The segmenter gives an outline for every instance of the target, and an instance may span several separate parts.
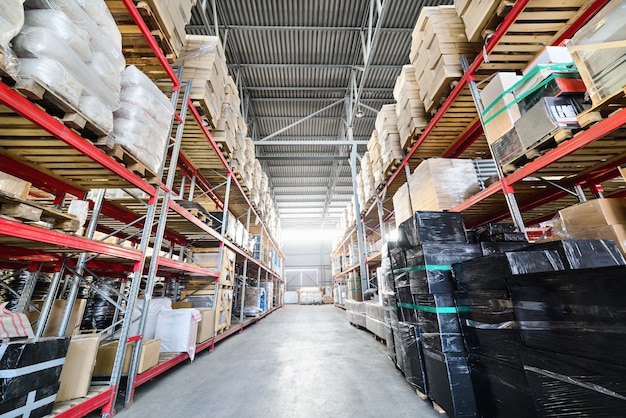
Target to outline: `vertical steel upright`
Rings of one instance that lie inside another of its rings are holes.
[[[156,233],[154,239],[153,250],[153,254],[150,261],[145,289],[144,301],[141,318],[139,324],[139,334],[143,336],[153,289],[158,269],[159,252],[161,248],[167,220],[167,213],[169,209],[169,203],[172,189],[176,175],[176,171],[178,160],[184,129],[184,123],[179,123],[177,126],[176,134],[170,156],[170,163],[167,171],[166,190],[157,189],[157,194],[162,195],[160,211]],[[134,394],[134,382],[138,367],[143,341],[143,337],[135,342],[130,363],[126,395],[125,402],[126,406],[131,406]],[[187,102],[191,89],[191,81],[181,83],[181,88],[173,93],[172,102],[177,103],[181,89],[184,89],[180,118],[184,122],[187,112]],[[165,157],[159,173],[161,178],[163,177],[166,157]],[[182,67],[179,71],[179,78],[182,78]],[[169,147],[169,140],[168,143],[165,152]],[[175,117],[171,123],[174,123]],[[163,155],[167,156],[167,152]]]
[[[243,271],[243,281],[241,286],[240,297],[241,298],[240,303],[240,312],[239,323],[243,323],[244,312],[245,302],[245,294],[247,282],[248,257],[249,256],[244,256]],[[248,206],[247,215],[246,226],[246,230],[249,231],[250,229],[251,210]]]

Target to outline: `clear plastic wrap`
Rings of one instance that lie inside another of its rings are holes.
[[[124,68],[126,63],[121,51],[121,36],[118,30],[111,27],[106,34],[102,29],[86,11],[81,6],[78,1],[70,0],[26,0],[24,5],[27,10],[34,9],[52,9],[59,10],[66,14],[72,22],[88,33],[92,52],[98,51],[105,53],[111,62],[115,63],[121,72]],[[95,7],[95,3],[99,3],[103,0],[88,0],[89,4],[93,1]],[[105,5],[106,12],[110,17],[110,13]]]
[[[20,75],[27,77],[35,77],[47,85],[51,90],[60,95],[72,105],[78,106],[84,87],[63,65],[54,60],[43,57],[41,58],[22,58],[20,61]]]
[[[94,20],[105,35],[108,38],[112,41],[117,48],[121,50],[122,46],[122,38],[116,23],[111,14],[104,0],[76,0],[77,2],[88,15]]]
[[[94,52],[92,55],[92,59],[88,66],[110,90],[114,92],[120,92],[121,73],[115,66],[115,64],[108,59],[107,55],[101,52]]]
[[[50,29],[61,39],[66,42],[79,57],[85,62],[91,62],[91,52],[88,33],[72,22],[63,11],[48,9],[38,9],[36,10],[26,10],[24,16],[25,26],[32,27],[40,27]]]
[[[97,97],[84,95],[80,98],[79,107],[84,114],[101,129],[107,133],[112,133],[114,125],[113,113],[110,108]]]
[[[14,49],[19,58],[48,58],[58,62],[82,84],[86,94],[99,97],[112,109],[117,109],[119,106],[119,99],[117,93],[109,89],[101,83],[94,83],[92,70],[74,51],[53,31],[47,28],[39,27],[24,27],[20,33],[14,40]],[[22,69],[19,74],[26,78],[30,75],[26,70]]]
[[[0,3],[0,50],[2,53],[2,61],[0,65],[4,71],[14,79],[19,79],[19,60],[11,48],[10,42],[19,32],[22,28],[24,23],[24,11],[22,6],[23,0],[6,0]]]

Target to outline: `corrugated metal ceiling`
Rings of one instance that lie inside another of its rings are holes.
[[[260,145],[258,141],[347,96],[354,69],[364,65],[361,36],[367,27],[371,0],[216,0],[217,16],[212,15],[211,0],[198,0],[198,10],[194,10],[192,21],[186,30],[190,33],[214,34],[214,22],[216,18],[222,40],[226,39],[225,50],[231,76],[240,80],[242,95],[247,96],[249,133],[257,143],[256,152],[273,184],[272,194],[284,227],[310,225],[334,226],[353,193],[349,157],[350,147],[334,145],[314,145],[320,141],[345,140],[345,103],[340,103],[316,116],[272,137],[271,141],[304,141],[307,145]],[[453,0],[389,0],[377,47],[370,59],[371,67],[359,102],[376,109],[393,101],[392,90],[402,65],[407,64],[413,26],[422,7],[441,4],[452,4]],[[374,128],[375,114],[367,109],[363,118],[354,119],[353,136],[355,140],[368,141]],[[360,144],[357,149],[361,156],[368,148]],[[206,19],[202,19],[200,8],[204,3]],[[359,79],[361,71],[354,72]]]

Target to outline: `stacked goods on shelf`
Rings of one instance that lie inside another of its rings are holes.
[[[263,287],[255,287],[247,286],[245,291],[244,306],[244,312],[243,312],[245,316],[256,316],[261,314],[264,310],[263,308],[265,299],[266,291]]]
[[[25,24],[21,32],[13,41],[14,51],[20,59],[20,81],[17,87],[33,98],[43,98],[45,92],[52,92],[92,123],[103,136],[109,134],[113,129],[113,111],[119,108],[119,101],[121,73],[125,66],[125,61],[121,51],[121,35],[108,9],[102,0],[91,2],[72,2],[65,0],[26,0],[25,5]]]
[[[419,87],[415,75],[415,68],[411,65],[404,65],[402,69],[401,73],[396,80],[393,93],[396,101],[396,110],[398,130],[400,137],[400,144],[403,150],[408,150],[417,137],[428,124],[428,117],[425,112],[424,106],[419,95]]]
[[[0,344],[0,370],[4,371],[0,379],[2,390],[0,397],[0,414],[6,416],[26,416],[41,417],[50,414],[60,386],[59,380],[70,342],[70,338],[47,337],[34,339],[18,339]],[[0,322],[4,325],[7,316],[5,311],[0,317]],[[20,335],[8,335],[13,338]]]
[[[365,309],[366,319],[366,329],[379,338],[383,340],[387,338],[387,330],[385,324],[384,311],[382,303],[374,302],[363,302]]]
[[[86,335],[74,336],[71,339],[64,364],[59,378],[60,386],[55,400],[57,402],[84,397],[89,391],[96,362],[96,357],[101,337],[99,334],[84,334]],[[128,359],[130,362],[130,355]]]
[[[323,290],[319,287],[303,287],[298,289],[299,299],[299,304],[304,305],[318,305],[323,304]]]
[[[236,146],[237,136],[239,126],[238,122],[241,116],[239,92],[232,77],[227,76],[225,81],[223,99],[221,103],[221,108],[219,118],[215,124],[215,128],[211,130],[214,140],[219,144],[223,154],[229,159]],[[243,128],[245,129],[242,133],[242,139],[247,133],[247,129],[244,124]]]
[[[155,338],[160,340],[160,352],[172,352],[177,353],[186,352],[192,361],[195,356],[198,324],[203,318],[196,309],[188,308],[186,309],[176,309],[162,310],[158,315],[155,333]]]
[[[19,72],[19,61],[11,48],[11,41],[20,31],[24,24],[24,10],[22,6],[23,0],[10,0],[0,3],[0,74],[5,74],[17,80]]]
[[[419,86],[419,96],[427,112],[434,113],[450,91],[452,82],[459,79],[463,74],[460,59],[461,55],[473,57],[481,50],[474,44],[468,42],[463,23],[457,14],[453,6],[423,7],[422,8],[412,35],[412,43],[409,59],[415,70],[415,78]]]
[[[265,307],[264,311],[268,311],[272,309],[274,306],[274,283],[270,281],[265,281],[267,282],[261,282],[261,286],[265,291],[266,298],[265,299]]]
[[[403,158],[403,152],[398,131],[398,124],[395,104],[388,104],[382,106],[377,116],[375,125],[378,135],[378,139],[380,146],[380,151],[383,177],[385,181],[395,170]]]
[[[601,198],[574,205],[559,211],[558,217],[554,222],[552,229],[553,239],[607,239],[615,242],[622,253],[626,255],[626,199],[620,198]]]
[[[480,94],[484,109],[482,115],[484,120],[486,137],[490,145],[496,162],[502,166],[505,172],[511,171],[517,166],[540,155],[542,151],[553,147],[572,136],[572,129],[579,128],[577,116],[582,110],[581,103],[583,99],[585,88],[566,48],[549,46],[539,53],[523,71],[523,77],[511,72],[497,73]]]
[[[472,160],[466,159],[454,159],[432,158],[422,162],[409,177],[408,186],[402,186],[394,196],[394,208],[396,215],[396,225],[399,225],[411,216],[414,211],[424,210],[429,211],[441,211],[448,210],[463,202],[480,190],[477,174]]]
[[[622,17],[626,10],[626,2],[622,0],[613,0],[598,13],[582,28],[576,33],[568,43],[567,47],[571,53],[586,86],[594,107],[606,99],[622,91],[624,86],[623,80],[626,69],[626,61],[624,57],[625,47],[622,42],[626,39],[626,25]]]
[[[97,351],[96,366],[94,369],[94,375],[110,375],[113,369],[116,352],[119,343],[119,339],[101,344]],[[158,364],[161,345],[161,340],[157,339],[143,339],[142,346],[138,363],[138,368],[137,373],[140,374],[144,372]],[[135,342],[126,345],[126,351],[122,368],[122,373],[128,373],[132,356],[132,352]]]
[[[366,328],[366,319],[365,302],[360,301],[352,299],[348,297],[345,301],[346,314],[349,322],[354,325],[364,328]]]
[[[178,57],[182,49],[186,39],[185,25],[189,23],[191,19],[191,11],[196,2],[195,0],[177,0],[173,1],[169,0],[146,0],[142,6],[148,8],[148,12],[153,15],[159,26],[162,36],[166,39],[159,40],[166,43],[170,52],[174,55],[170,58],[173,60]]]
[[[184,67],[183,81],[192,81],[190,97],[200,109],[209,126],[215,127],[220,118],[224,96],[224,90],[227,73],[226,61],[220,41],[218,37],[199,35],[186,35],[186,42],[175,65]]]
[[[361,162],[361,173],[363,185],[363,195],[362,199],[366,204],[360,209],[366,210],[369,202],[376,196],[376,189],[374,173],[371,162],[370,155],[369,151],[362,156]]]
[[[369,155],[369,160],[372,174],[374,178],[374,185],[378,188],[384,181],[382,174],[382,158],[380,144],[378,140],[378,134],[377,130],[374,130],[368,142],[367,147]]]
[[[527,284],[530,277],[537,277],[548,293],[558,298],[560,292],[548,283],[548,278],[561,271],[567,270],[567,277],[576,277],[597,268],[611,266],[624,266],[624,260],[613,242],[580,239],[529,246],[513,251],[504,250],[498,253],[454,265],[454,277],[459,290],[455,295],[466,347],[469,353],[471,373],[480,410],[483,416],[536,416],[537,397],[533,400],[533,390],[528,379],[529,373],[523,360],[523,345],[529,346],[533,335],[537,341],[548,342],[546,336],[554,333],[553,338],[557,338],[559,324],[542,320],[538,317],[555,310],[546,303],[540,303],[537,299],[523,302],[512,301],[509,292],[513,283]],[[518,308],[531,310],[535,318],[519,316]],[[557,304],[559,313],[568,311],[563,304]],[[559,349],[555,339],[548,350]],[[579,304],[576,311],[585,313],[586,309]],[[600,305],[591,302],[594,312]],[[574,330],[571,326],[574,322],[564,327]],[[599,344],[590,344],[595,350]],[[572,335],[565,331],[563,336]],[[578,341],[589,341],[582,338]]]
[[[170,101],[147,76],[134,66],[129,66],[123,71],[121,83],[122,87],[120,96],[121,106],[115,113],[115,143],[121,145],[149,169],[153,173],[158,173],[165,157],[166,145],[169,138],[169,131],[170,121],[174,112]]]
[[[503,18],[503,17],[511,6],[510,2],[501,0],[482,0],[478,1],[462,0],[456,0],[454,3],[457,14],[462,20],[465,27],[465,32],[469,41],[474,42],[482,42],[485,37],[494,31]]]

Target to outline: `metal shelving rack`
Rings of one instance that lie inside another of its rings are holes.
[[[521,70],[544,45],[559,45],[575,33],[609,1],[603,0],[571,2],[567,5],[557,2],[530,0],[518,0],[486,43],[481,54],[477,56],[405,156],[399,169],[392,174],[374,202],[362,214],[362,220],[367,228],[377,228],[384,223],[380,219],[389,219],[393,214],[392,196],[406,180],[404,175],[415,169],[423,158],[437,157],[454,158],[481,158],[490,156],[478,113],[471,95],[470,84],[479,82],[495,72]],[[626,149],[620,141],[625,137],[626,109],[621,109],[603,120],[579,132],[571,139],[495,182],[451,210],[463,213],[468,228],[515,217],[511,213],[504,198],[506,193],[514,197],[525,225],[535,225],[551,219],[558,210],[586,198],[583,189],[588,189],[586,196],[598,198],[601,194],[598,185],[620,176],[617,167],[626,163]],[[625,197],[626,191],[609,185],[603,189],[606,197]],[[564,17],[558,18],[542,28],[540,18],[558,10]],[[552,176],[563,177],[560,181],[527,184],[530,177],[541,179]],[[355,229],[351,228],[332,254],[337,254],[348,240],[354,239]],[[444,126],[453,121],[458,128],[458,134],[452,139]]]
[[[260,219],[210,133],[202,123],[202,118],[188,96],[189,84],[180,81],[181,68],[176,73],[167,60],[132,0],[120,0],[120,4],[135,22],[158,63],[171,83],[172,102],[179,106],[172,123],[172,132],[157,183],[150,182],[131,171],[3,82],[0,82],[0,103],[4,106],[1,112],[12,128],[0,137],[0,166],[3,171],[30,182],[36,188],[53,196],[49,203],[60,206],[67,202],[67,195],[90,202],[90,222],[83,237],[46,229],[0,217],[0,248],[4,249],[0,266],[6,269],[27,270],[28,278],[17,305],[22,311],[26,309],[38,278],[42,274],[50,274],[50,290],[41,311],[36,335],[42,335],[60,283],[65,279],[68,298],[57,335],[64,335],[83,276],[117,278],[126,287],[117,292],[116,313],[127,312],[111,328],[119,327],[116,336],[126,344],[119,344],[111,377],[102,390],[58,415],[65,417],[82,416],[102,407],[103,416],[113,416],[127,344],[135,342],[125,400],[127,407],[132,403],[135,388],[188,358],[185,352],[140,375],[136,374],[148,304],[157,276],[179,281],[182,275],[215,278],[216,294],[219,286],[219,272],[188,263],[185,250],[201,237],[203,242],[220,248],[220,259],[224,248],[234,251],[244,277],[256,273],[258,283],[264,270],[264,281],[283,282],[282,273],[263,261],[263,250],[259,260],[224,237],[225,229],[215,231],[178,203],[180,199],[192,200],[196,189],[212,197],[224,212],[223,226],[229,216],[246,217],[249,231],[251,216]],[[184,142],[185,130],[194,123],[206,137],[207,153],[212,153],[217,163],[209,175],[197,169],[185,154]],[[243,317],[227,331],[197,346],[197,352],[214,347],[215,343],[243,329],[280,307],[280,305],[253,320],[243,321]],[[142,286],[145,294],[138,335],[130,335],[130,319]],[[284,259],[279,246],[261,221],[254,231],[273,253]],[[132,200],[104,199],[103,184],[108,189],[137,190]],[[111,244],[93,239],[96,232],[124,240],[129,246]],[[213,186],[219,177],[226,177],[224,193]],[[62,160],[64,155],[71,164]]]

